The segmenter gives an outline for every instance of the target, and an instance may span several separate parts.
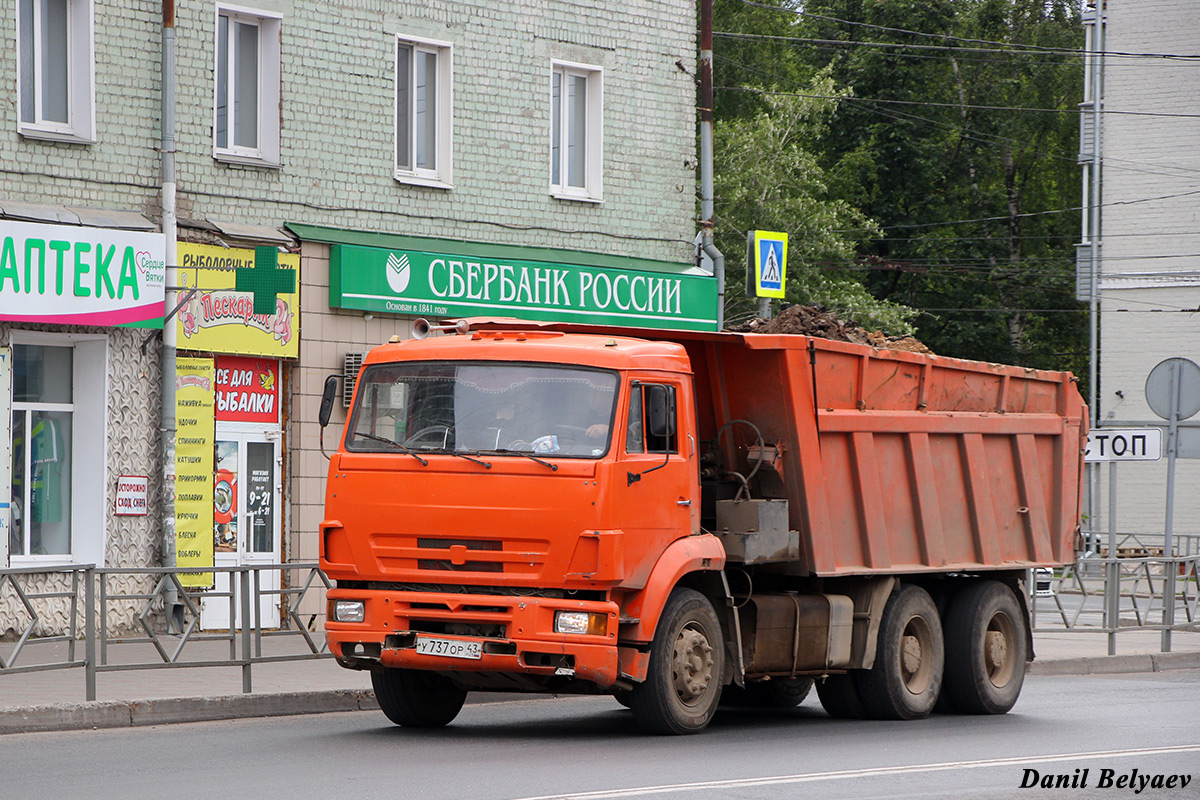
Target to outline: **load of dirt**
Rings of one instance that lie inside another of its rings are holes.
[[[877,348],[931,354],[932,350],[912,336],[888,336],[879,331],[868,331],[852,321],[844,320],[823,306],[816,304],[794,304],[786,307],[776,316],[770,320],[756,318],[736,326],[732,326],[728,329],[735,332],[769,334],[795,334],[870,345]]]

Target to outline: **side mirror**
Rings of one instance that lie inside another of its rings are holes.
[[[646,417],[650,435],[657,438],[665,439],[675,435],[675,415],[673,405],[673,396],[668,387],[657,384],[644,385],[646,409]]]
[[[325,380],[319,413],[318,420],[321,428],[325,428],[329,423],[333,405],[337,395],[338,387],[340,376],[334,375],[330,375]]]

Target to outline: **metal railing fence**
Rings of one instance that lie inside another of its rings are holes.
[[[261,663],[331,658],[323,635],[313,633],[301,617],[301,609],[310,592],[321,594],[332,585],[315,562],[293,563],[204,568],[203,573],[228,574],[227,590],[184,588],[179,575],[197,573],[196,568],[99,568],[87,565],[49,569],[31,568],[0,570],[0,602],[7,598],[22,619],[0,621],[0,630],[16,630],[15,644],[10,648],[0,641],[0,675],[71,668],[83,669],[86,700],[95,700],[98,673],[168,668],[241,667],[243,693],[252,692],[253,665]],[[210,632],[201,630],[201,603],[223,603],[229,627]],[[65,602],[68,607],[65,628],[49,636],[36,633],[54,625],[45,619],[46,603]],[[151,644],[156,658],[136,658],[118,663],[111,653],[134,644]],[[172,587],[183,606],[183,626],[173,631],[166,612],[166,595]],[[124,619],[136,625],[132,636],[126,628],[111,632],[109,618],[117,604],[134,604]],[[228,657],[213,658],[210,652],[199,658],[192,658],[202,642],[227,641]],[[296,652],[264,653],[264,640],[286,638],[296,645]],[[278,598],[280,617],[265,624],[261,611],[264,599]],[[120,584],[154,584],[147,592],[120,588]],[[279,581],[263,579],[269,572],[280,572]],[[77,643],[83,641],[84,657],[79,660]],[[66,650],[44,646],[66,642]],[[48,588],[67,584],[70,588]]]
[[[1164,555],[1162,535],[1118,534],[1116,553],[1109,553],[1106,533],[1084,540],[1105,543],[1080,555],[1076,562],[1030,583],[1031,622],[1035,632],[1052,630],[1086,634],[1105,634],[1108,638],[1108,654],[1116,655],[1119,634],[1137,630],[1161,631],[1161,652],[1171,652],[1173,631],[1200,631],[1200,535],[1175,536],[1175,555]]]

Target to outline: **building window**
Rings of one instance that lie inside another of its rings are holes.
[[[552,66],[551,95],[551,135],[550,194],[565,199],[599,201],[602,196],[602,183],[603,75],[600,68],[556,62]]]
[[[218,8],[216,39],[214,123],[214,156],[217,160],[273,166],[279,166],[280,39],[281,18],[256,12]]]
[[[452,49],[448,43],[396,37],[395,108],[396,143],[395,152],[395,179],[402,182],[449,187],[452,182]]]
[[[9,556],[14,566],[35,563],[104,563],[106,408],[107,340],[103,337],[15,333],[12,348],[11,462],[9,520]],[[99,431],[98,435],[81,435],[80,431]]]
[[[88,0],[18,0],[18,16],[17,27],[19,74],[18,82],[19,132],[26,137],[91,143],[95,141],[92,3]]]

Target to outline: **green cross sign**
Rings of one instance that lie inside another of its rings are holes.
[[[254,296],[253,311],[254,315],[270,315],[275,313],[278,293],[294,293],[296,289],[296,271],[291,268],[280,268],[278,264],[278,249],[270,246],[255,247],[254,267],[250,268],[240,268],[236,270],[235,281],[235,290],[241,292],[251,292]]]

